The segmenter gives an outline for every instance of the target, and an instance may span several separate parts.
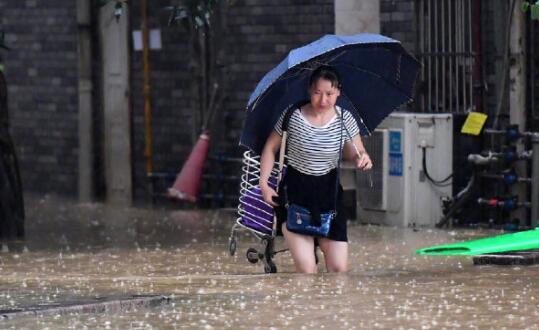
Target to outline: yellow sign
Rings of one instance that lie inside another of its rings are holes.
[[[479,135],[485,123],[488,116],[485,114],[477,112],[470,112],[467,117],[461,130],[461,133],[466,134],[477,135],[475,136]]]

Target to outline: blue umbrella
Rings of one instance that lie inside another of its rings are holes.
[[[266,140],[282,112],[288,108],[308,101],[308,83],[311,72],[320,65],[325,64],[335,67],[341,76],[343,85],[337,105],[350,110],[357,122],[362,135],[369,135],[386,116],[403,104],[411,101],[414,86],[420,64],[416,59],[406,52],[399,41],[380,35],[363,33],[358,35],[348,36],[327,35],[305,46],[292,50],[285,59],[263,77],[251,95],[247,105],[248,112],[241,138],[240,143],[260,155]]]

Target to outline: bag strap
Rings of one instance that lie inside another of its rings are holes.
[[[288,125],[291,117],[294,111],[298,109],[299,108],[294,105],[291,105],[285,110],[286,112],[282,122],[281,127],[282,132],[284,132],[288,130]]]
[[[335,215],[337,215],[338,194],[338,190],[340,179],[340,165],[342,160],[342,156],[344,147],[342,142],[343,136],[344,117],[343,112],[344,110],[341,108],[340,114],[336,108],[337,115],[341,117],[340,133],[339,148],[339,156],[338,163],[336,169],[336,173],[335,194],[334,205]]]
[[[293,113],[296,109],[296,105],[289,105],[285,111],[285,115],[281,124],[282,136],[280,149],[279,154],[279,171],[277,183],[278,186],[282,178],[282,170],[284,166],[284,160],[286,152],[287,144],[287,135],[288,125],[291,117]]]
[[[298,107],[294,106],[290,106],[285,110],[286,112],[281,125],[282,133],[282,137],[279,156],[279,173],[278,184],[282,178],[282,169],[284,165],[284,158],[286,151],[287,143],[286,145],[288,125],[291,117],[294,112]],[[343,148],[344,150],[342,141],[343,137],[343,126],[345,129],[344,121],[343,108],[339,111],[336,107],[336,112],[341,121],[340,129],[340,133],[338,159],[338,163],[336,169],[336,175],[334,197],[334,211],[337,215],[338,194],[338,190],[340,179],[340,165],[342,160]],[[350,134],[346,128],[348,135]]]

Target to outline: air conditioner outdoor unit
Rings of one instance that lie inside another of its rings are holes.
[[[359,170],[356,174],[356,202],[357,218],[362,222],[404,227],[411,226],[434,226],[442,217],[442,204],[441,199],[452,195],[451,179],[441,184],[433,184],[426,176],[423,167],[423,147],[425,149],[427,172],[433,180],[442,180],[448,177],[452,172],[453,123],[451,114],[394,113],[385,119],[371,136],[362,139],[374,163],[373,170],[365,172]]]

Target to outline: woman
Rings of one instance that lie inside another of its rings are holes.
[[[287,202],[295,203],[316,212],[325,212],[333,210],[335,206],[335,196],[337,192],[337,216],[333,220],[327,237],[314,237],[290,231],[286,225],[286,213],[278,212],[278,222],[281,226],[285,240],[294,260],[296,271],[302,273],[316,273],[317,269],[314,251],[316,238],[324,255],[327,271],[332,272],[346,272],[348,262],[348,249],[346,221],[342,211],[342,186],[336,191],[335,186],[339,158],[340,142],[344,142],[343,157],[354,161],[358,169],[365,170],[372,168],[372,162],[364,147],[359,134],[359,129],[355,120],[349,112],[335,105],[341,89],[341,80],[337,71],[332,67],[323,65],[317,68],[311,75],[308,89],[310,102],[292,112],[288,125],[287,153],[288,167],[279,189],[280,193],[285,186]],[[268,185],[268,179],[281,143],[283,114],[267,140],[261,155],[261,174],[259,182],[264,200],[275,207],[279,205],[273,199],[278,197],[277,192]],[[358,148],[358,156],[353,144]],[[344,120],[340,120],[342,113]]]

